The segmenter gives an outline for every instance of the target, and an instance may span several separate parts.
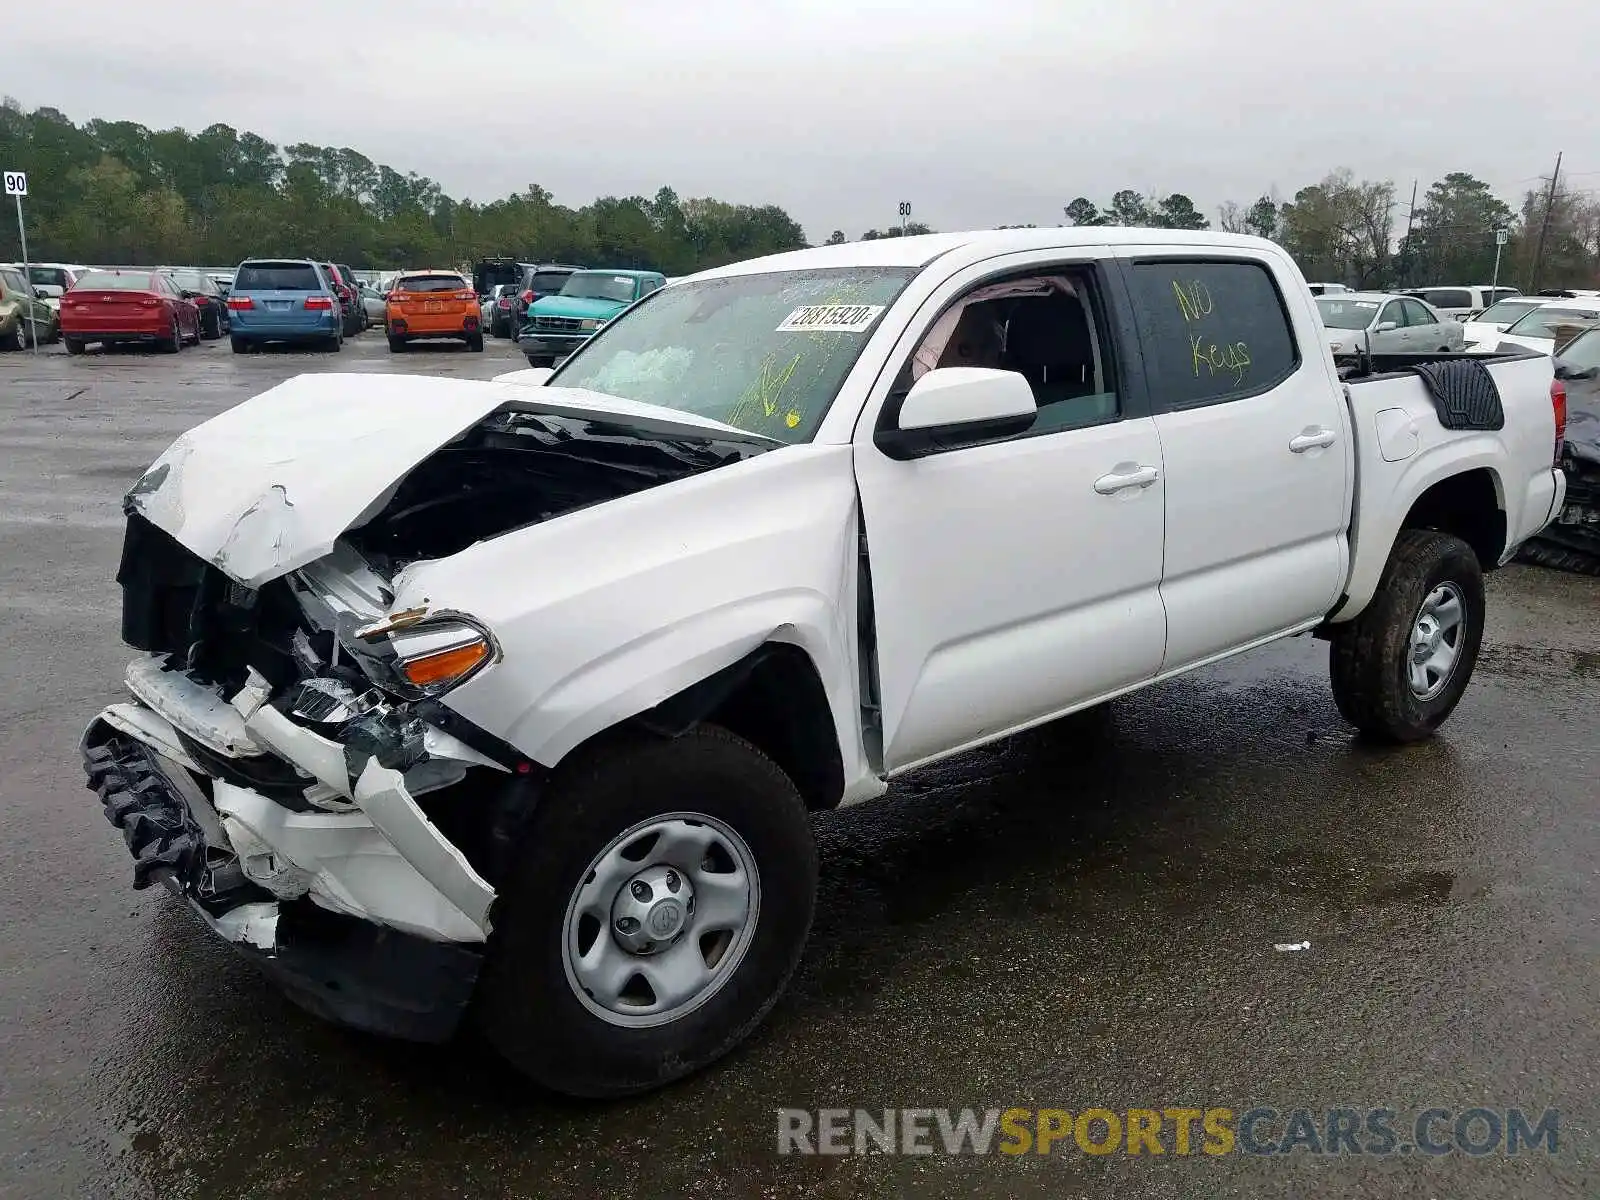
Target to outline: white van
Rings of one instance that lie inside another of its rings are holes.
[[[1464,322],[1500,300],[1521,294],[1518,288],[1510,287],[1494,287],[1487,285],[1451,285],[1402,290],[1400,294],[1420,299],[1449,318]]]

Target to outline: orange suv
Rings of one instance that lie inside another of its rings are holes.
[[[458,338],[464,340],[471,351],[482,352],[484,345],[479,300],[470,283],[457,271],[418,271],[399,275],[394,281],[386,302],[386,330],[390,352],[403,352],[408,341],[425,338]]]

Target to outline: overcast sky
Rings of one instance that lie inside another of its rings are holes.
[[[1475,172],[1512,204],[1562,149],[1576,188],[1600,187],[1600,126],[1592,84],[1600,46],[1600,4],[1556,0],[1401,2],[1394,0],[988,0],[802,0],[384,0],[81,3],[63,8],[25,1],[6,6],[0,88],[29,107],[56,106],[75,119],[131,119],[155,128],[226,123],[282,144],[304,141],[354,148],[383,163],[436,178],[450,195],[484,201],[537,182],[574,207],[602,194],[651,194],[664,183],[686,196],[783,205],[814,239],[896,223],[899,200],[936,229],[1061,220],[1061,207],[1080,193],[1103,205],[1117,188],[1189,194],[1208,217],[1228,198],[1246,202],[1274,185],[1287,196],[1341,164],[1368,178],[1393,178],[1403,204],[1415,175],[1423,186],[1451,169]]]

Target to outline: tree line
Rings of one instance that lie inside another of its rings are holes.
[[[9,97],[0,103],[0,165],[31,174],[29,251],[36,260],[229,264],[253,255],[322,256],[363,268],[463,262],[488,254],[655,269],[674,275],[807,245],[802,227],[778,205],[733,204],[711,198],[682,199],[668,186],[651,196],[602,197],[578,208],[558,204],[540,185],[488,203],[452,199],[435,180],[375,163],[355,150],[300,143],[281,147],[255,134],[215,123],[198,133],[97,119],[78,125],[53,107],[25,110]],[[1285,199],[1270,191],[1249,203],[1225,202],[1217,213],[1219,228],[1276,239],[1293,255],[1308,278],[1364,288],[1488,282],[1494,270],[1497,229],[1508,231],[1500,262],[1501,281],[1520,288],[1595,286],[1600,277],[1600,200],[1547,178],[1509,204],[1469,172],[1449,172],[1411,204],[1398,199],[1393,181],[1359,179],[1342,167]],[[1150,196],[1124,188],[1102,206],[1081,195],[1063,207],[1067,224],[1212,228],[1188,195]],[[933,231],[921,222],[862,232],[860,241]],[[0,260],[21,257],[15,230],[0,220]],[[850,241],[844,230],[833,230],[825,244]]]
[[[1349,169],[1338,169],[1285,200],[1270,191],[1248,204],[1228,201],[1218,211],[1220,229],[1276,240],[1289,251],[1309,279],[1363,288],[1490,283],[1495,269],[1498,230],[1506,230],[1507,242],[1500,250],[1499,281],[1529,291],[1544,287],[1600,287],[1600,200],[1545,177],[1521,196],[1515,209],[1495,195],[1489,184],[1466,172],[1452,172],[1432,183],[1414,204],[1399,201],[1393,181],[1358,180]],[[1105,210],[1081,196],[1066,206],[1065,214],[1074,225],[1142,225],[1194,229],[1211,227],[1182,193],[1154,201],[1126,189],[1115,193]]]
[[[79,125],[54,108],[25,109],[9,97],[0,103],[0,165],[29,173],[29,253],[34,260],[156,264],[231,264],[251,256],[317,256],[363,268],[462,263],[486,255],[514,255],[528,260],[597,263],[681,274],[806,245],[802,227],[777,205],[733,204],[711,198],[682,199],[668,186],[649,197],[603,197],[577,208],[556,204],[550,192],[534,184],[511,196],[483,203],[452,199],[433,179],[373,162],[355,150],[302,143],[279,147],[258,135],[215,123],[194,135],[182,129],[154,131],[134,122],[94,120]],[[21,257],[16,229],[0,220],[0,261]]]

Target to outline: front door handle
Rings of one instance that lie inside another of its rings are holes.
[[[1289,449],[1295,454],[1304,453],[1315,448],[1323,448],[1334,444],[1337,438],[1336,432],[1326,428],[1308,428],[1290,440]]]
[[[1094,481],[1094,489],[1098,494],[1111,495],[1132,487],[1145,488],[1155,482],[1159,476],[1157,468],[1150,466],[1138,466],[1134,464],[1118,464],[1125,469],[1103,475]]]

